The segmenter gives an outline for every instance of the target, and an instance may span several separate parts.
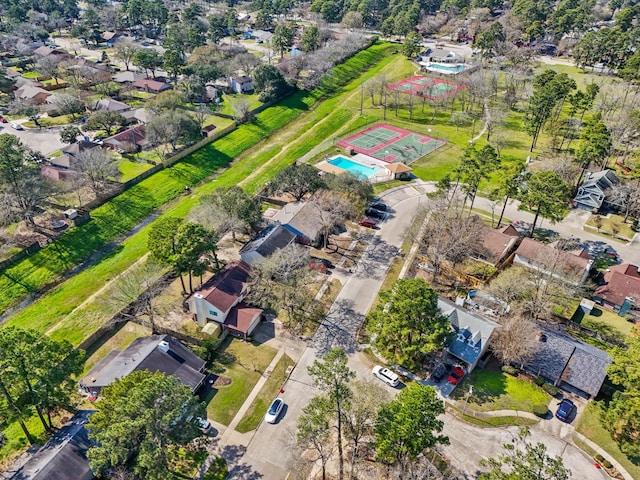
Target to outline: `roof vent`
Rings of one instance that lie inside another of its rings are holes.
[[[540,332],[537,333],[537,340],[540,342],[545,342],[547,341],[547,337],[546,334],[540,331]]]
[[[169,350],[169,344],[168,342],[163,340],[164,341],[160,341],[158,345],[158,349],[164,352],[168,352]]]

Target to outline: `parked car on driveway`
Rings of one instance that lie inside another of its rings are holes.
[[[284,400],[279,397],[273,401],[265,415],[265,420],[267,423],[274,424],[276,423],[281,413],[284,406]]]
[[[359,225],[368,228],[375,229],[377,226],[377,222],[374,220],[370,218],[365,218],[359,222]]]
[[[389,385],[395,388],[399,383],[399,378],[397,374],[386,368],[378,365],[373,367],[372,371],[373,375]]]
[[[6,119],[2,116],[0,116],[0,123],[8,123],[8,120]]]
[[[563,398],[559,405],[555,415],[557,418],[564,422],[569,422],[576,408],[575,404],[571,400],[567,398]]]
[[[375,218],[378,219],[384,219],[385,215],[385,213],[381,211],[371,208],[370,208],[365,211],[365,214],[369,217]]]
[[[369,205],[371,209],[372,208],[383,212],[385,212],[388,210],[388,206],[387,205],[383,203],[378,201],[374,201]]]
[[[11,122],[11,127],[16,130],[23,130],[23,129],[22,125],[14,122],[12,124]]]
[[[449,375],[447,380],[449,384],[456,385],[463,378],[465,374],[464,370],[460,367],[456,366]]]
[[[451,367],[450,365],[444,364],[440,364],[434,368],[430,376],[432,380],[439,383],[448,373]]]

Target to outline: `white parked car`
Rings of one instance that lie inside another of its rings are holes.
[[[11,127],[16,130],[23,130],[23,129],[22,125],[14,122],[15,123],[11,123]]]
[[[285,404],[282,398],[278,397],[273,401],[265,415],[265,420],[267,423],[274,424],[276,423],[280,415]]]
[[[373,375],[389,385],[395,388],[399,383],[399,378],[397,374],[386,368],[381,366],[375,366],[372,370]]]

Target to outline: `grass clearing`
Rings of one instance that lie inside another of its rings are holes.
[[[47,284],[60,280],[63,273],[98,251],[118,236],[124,234],[158,208],[183,194],[185,185],[196,185],[212,173],[225,167],[242,152],[270,135],[306,110],[326,93],[340,91],[340,87],[324,85],[311,92],[298,92],[258,115],[254,123],[244,125],[227,135],[193,153],[174,166],[158,172],[92,212],[92,220],[67,232],[57,241],[5,270],[0,278],[0,310],[3,311],[27,295],[38,291]],[[97,263],[81,273],[74,276],[12,317],[7,324],[25,325],[45,331],[60,322],[80,303],[116,275],[124,270],[145,253],[149,226],[145,226],[115,247]],[[265,157],[247,157],[236,159],[233,168],[226,169],[210,182],[193,189],[192,194],[166,208],[166,215],[184,217],[200,198],[219,187],[239,184],[259,168]],[[369,65],[374,64],[387,55],[391,47],[387,44],[376,44],[335,69],[338,73],[328,77],[328,85],[355,78]],[[72,333],[71,341],[77,345],[105,319],[94,322],[74,324],[71,333],[63,327],[55,331],[60,334]],[[281,168],[283,162],[274,164],[251,178],[249,188],[259,188]],[[48,316],[42,316],[41,311],[48,311]],[[335,106],[337,99],[329,103]]]
[[[120,178],[117,180],[123,183],[136,177],[152,167],[152,165],[146,162],[142,161],[133,161],[123,157],[121,157],[117,162],[118,169],[120,172]]]
[[[209,418],[225,425],[230,423],[276,354],[276,350],[266,345],[255,345],[229,336],[223,343],[217,358],[209,368],[212,373],[231,379],[231,384],[212,388],[207,400],[207,414]]]
[[[640,478],[640,464],[634,463],[624,454],[620,450],[617,444],[601,424],[597,405],[591,402],[584,411],[577,426],[577,431],[594,442],[606,451],[610,456],[616,460],[631,474],[633,478]]]
[[[504,416],[480,418],[466,413],[449,403],[445,403],[445,407],[448,412],[454,414],[459,419],[468,423],[482,427],[491,428],[507,426],[530,426],[536,424],[537,421],[529,418],[514,416]]]
[[[634,323],[628,321],[624,318],[611,311],[599,306],[595,306],[592,310],[590,314],[586,314],[582,309],[578,309],[579,302],[575,302],[576,311],[571,319],[571,321],[591,329],[599,331],[605,335],[619,338],[629,336],[634,330]]]
[[[236,428],[237,432],[244,433],[256,429],[260,423],[273,399],[277,396],[280,388],[285,380],[288,367],[293,366],[295,362],[285,354],[280,359],[270,376],[249,408],[245,416],[240,422]]]
[[[550,401],[551,397],[538,386],[525,380],[494,370],[487,368],[483,370],[476,369],[470,374],[466,375],[460,385],[452,392],[451,397],[457,400],[465,399],[470,386],[473,386],[473,394],[469,397],[468,408],[483,412],[508,409],[533,413],[534,405],[547,405]]]

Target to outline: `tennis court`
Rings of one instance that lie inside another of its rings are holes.
[[[409,164],[440,147],[446,142],[387,124],[379,123],[347,138],[339,140],[336,144],[346,149],[351,149],[357,152],[389,163],[400,162]]]
[[[430,100],[444,99],[466,88],[464,85],[441,79],[435,79],[424,76],[414,76],[391,84],[387,86],[388,89],[402,93],[426,98]]]

